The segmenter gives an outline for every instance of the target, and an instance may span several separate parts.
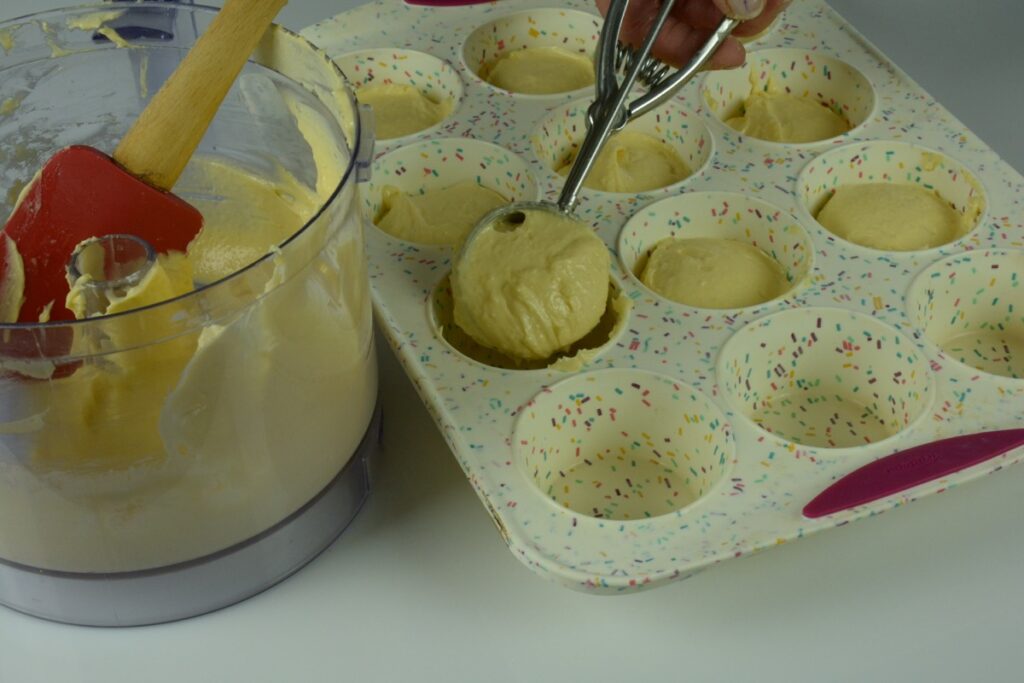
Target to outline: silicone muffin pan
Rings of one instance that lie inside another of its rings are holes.
[[[1022,447],[880,500],[812,520],[802,508],[831,483],[882,456],[947,437],[1024,427],[1024,179],[823,2],[803,0],[793,4],[767,33],[748,43],[748,66],[731,72],[706,72],[664,107],[633,125],[674,148],[692,170],[686,180],[638,196],[585,190],[577,212],[612,249],[617,319],[590,354],[554,367],[513,369],[451,345],[448,284],[451,250],[405,242],[368,226],[368,256],[378,321],[478,495],[514,554],[538,573],[581,591],[620,592],[663,584],[716,564],[890,509],[1002,469],[1024,457]],[[379,0],[306,29],[305,34],[365,82],[366,66],[457,99],[450,118],[416,136],[379,143],[371,182],[362,199],[369,218],[377,215],[383,185],[415,194],[470,178],[514,200],[556,197],[562,181],[555,171],[582,138],[588,91],[525,97],[492,87],[477,75],[503,53],[523,47],[554,46],[589,54],[602,21],[589,0],[555,4],[513,0],[456,7],[429,7]],[[701,309],[674,303],[647,289],[635,274],[658,240],[673,237],[725,237],[753,244],[777,261],[787,283],[771,302],[736,310]],[[962,215],[969,231],[951,243],[923,251],[886,252],[843,241],[813,218],[837,186],[867,182],[912,183],[936,192]],[[848,118],[851,132],[822,142],[788,145],[746,137],[726,125],[752,87],[771,86],[816,99]]]

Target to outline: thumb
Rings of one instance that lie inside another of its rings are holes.
[[[748,20],[757,17],[765,8],[766,0],[713,0],[716,7],[724,14],[729,17],[742,20]]]

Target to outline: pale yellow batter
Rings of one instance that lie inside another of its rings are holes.
[[[504,54],[480,74],[489,83],[510,92],[524,94],[554,94],[574,91],[594,84],[594,64],[588,56],[559,47],[537,47],[517,50]]]
[[[455,323],[479,343],[514,358],[530,360],[546,359],[581,339],[597,325],[605,311],[609,290],[610,256],[604,244],[588,226],[571,218],[541,210],[525,211],[525,221],[520,225],[490,229],[474,239],[456,262],[451,277]]]
[[[187,167],[186,171],[175,187],[175,191],[201,212],[204,218],[203,229],[188,247],[188,256],[196,283],[209,284],[224,278],[266,255],[271,247],[280,244],[297,231],[316,211],[317,199],[315,193],[282,170],[278,170],[278,177],[272,182],[249,173],[236,166],[212,159],[197,159]],[[207,188],[217,187],[216,196],[212,196]]]
[[[15,244],[6,234],[2,236],[6,246],[5,259],[6,264],[2,281],[0,281],[0,323],[7,323],[16,322],[24,300],[24,277],[23,262]]]
[[[507,203],[506,199],[494,191],[467,180],[444,188],[427,192],[421,195],[406,195],[394,186],[385,186],[382,190],[381,209],[375,222],[378,227],[390,234],[401,239],[424,244],[454,246],[460,244],[479,221],[489,212]]]
[[[641,274],[641,280],[654,291],[676,302],[700,308],[728,309],[752,306],[774,299],[786,290],[787,280],[781,265],[761,250],[745,242],[727,239],[704,238],[676,239],[663,240],[653,250]]]
[[[584,182],[584,186],[591,189],[608,192],[635,193],[659,189],[683,180],[691,174],[689,167],[673,148],[658,139],[646,134],[626,130],[611,137],[598,156],[591,171]],[[575,159],[575,154],[556,170],[561,176],[567,176]]]
[[[835,137],[850,130],[850,124],[846,119],[816,100],[780,92],[756,90],[745,100],[742,114],[727,120],[726,124],[747,135],[763,140],[786,143],[804,143],[820,141]]]
[[[406,84],[384,84],[376,85],[368,84],[357,89],[356,94],[358,101],[371,107],[374,113],[376,139],[386,140],[410,135],[431,127],[441,122],[451,113],[452,105],[450,100],[436,101],[414,86]]]
[[[908,251],[926,249],[944,245],[965,235],[971,229],[968,221],[935,192],[914,184],[886,183],[869,183],[839,187],[817,214],[817,221],[832,233],[850,242],[875,249],[890,251]]]
[[[78,335],[74,349],[76,353],[100,353],[104,347],[135,350],[128,353],[110,354],[104,363],[87,364],[70,377],[64,378],[51,394],[45,421],[48,428],[41,430],[32,456],[34,465],[41,470],[96,472],[164,462],[164,446],[158,430],[159,413],[164,399],[174,386],[195,348],[195,336],[181,336],[159,345],[139,345],[161,334],[153,325],[164,325],[168,334],[173,331],[165,316],[122,316],[108,320],[102,338]],[[184,253],[172,252],[160,256],[138,284],[120,296],[112,296],[108,305],[99,310],[90,310],[87,290],[93,280],[92,274],[86,272],[72,284],[66,304],[78,319],[118,313],[161,302],[191,291],[193,287],[191,267]]]

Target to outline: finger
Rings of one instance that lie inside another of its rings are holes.
[[[721,22],[722,14],[708,0],[689,0],[684,3],[677,3],[656,40],[652,51],[655,57],[676,67],[684,65],[709,40],[712,30]],[[639,46],[650,32],[656,16],[656,7],[650,4],[632,3],[627,9],[619,37],[621,41],[634,46]],[[716,51],[709,64],[710,68],[732,68],[744,64],[745,51],[741,43],[730,36]],[[605,13],[611,0],[597,0],[597,6]],[[705,27],[694,29],[695,25]]]
[[[767,0],[766,6],[764,12],[756,18],[742,23],[732,33],[738,36],[751,36],[756,35],[767,29],[769,25],[773,22],[789,3],[789,0]]]
[[[724,14],[731,17],[742,20],[748,20],[753,19],[761,14],[765,10],[766,0],[713,0],[716,7]]]
[[[670,17],[655,43],[652,51],[655,57],[676,67],[681,67],[690,61],[694,54],[704,46],[709,39],[712,32],[708,30],[698,30],[682,22]],[[709,63],[710,68],[731,68],[743,65],[745,58],[745,49],[737,39],[729,36],[716,51]]]

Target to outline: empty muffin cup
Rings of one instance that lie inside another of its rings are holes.
[[[378,48],[358,51],[342,55],[333,59],[353,86],[360,101],[374,108],[376,137],[380,141],[391,141],[419,134],[426,134],[440,126],[457,108],[463,96],[463,84],[457,72],[445,61],[423,52],[393,48]]]
[[[434,289],[429,302],[428,313],[434,333],[449,346],[452,351],[482,365],[500,369],[521,371],[542,370],[561,372],[573,372],[596,360],[600,354],[618,339],[628,322],[631,302],[613,276],[610,281],[608,298],[604,314],[592,330],[568,349],[548,359],[534,360],[513,358],[499,351],[480,344],[454,322],[454,301],[449,276],[445,276]]]
[[[869,120],[875,105],[874,91],[868,79],[855,68],[835,58],[819,52],[787,48],[757,50],[748,54],[745,68],[715,71],[706,74],[702,87],[703,99],[711,114],[729,131],[743,131],[748,137],[766,144],[815,145],[844,135]]]
[[[463,138],[448,138],[424,141],[405,146],[382,156],[374,162],[371,178],[363,194],[364,206],[377,227],[395,237],[412,243],[450,247],[460,243],[482,217],[502,203],[538,200],[538,187],[526,161],[505,149],[491,143]]]
[[[557,97],[591,87],[593,83],[593,57],[602,23],[600,17],[586,12],[559,8],[539,8],[500,17],[478,27],[466,38],[462,53],[466,66],[472,73],[499,90],[527,97]]]
[[[852,311],[829,308],[794,309],[767,316],[741,329],[724,345],[716,367],[721,390],[737,412],[765,432],[795,444],[824,449],[841,449],[880,443],[911,427],[928,410],[934,393],[933,382],[926,360],[910,339],[874,318]]]
[[[581,515],[611,520],[642,520],[680,512],[708,497],[732,466],[734,449],[728,423],[719,409],[699,391],[672,378],[633,369],[614,369],[579,375],[546,388],[520,411],[513,438],[517,462],[536,487],[556,504]]]
[[[898,252],[925,251],[967,238],[981,223],[986,209],[985,194],[975,175],[959,162],[939,152],[903,142],[875,141],[844,146],[827,152],[810,162],[799,175],[797,188],[802,212],[830,238],[875,251]]]
[[[585,183],[584,193],[610,192],[618,195],[651,192],[675,186],[700,173],[711,158],[713,145],[711,137],[704,125],[678,106],[670,103],[628,124],[623,131],[612,136],[603,149]],[[586,134],[587,111],[591,100],[579,100],[555,108],[542,120],[531,135],[531,145],[537,157],[555,174],[566,175]],[[643,147],[634,146],[638,141]]]
[[[1024,380],[1024,260],[1024,251],[999,251],[971,252],[957,255],[934,264],[916,277],[907,296],[908,315],[928,340],[940,348],[946,357],[985,373],[1015,380]]]
[[[699,308],[735,309],[756,306],[789,296],[806,280],[812,268],[813,249],[807,234],[795,218],[772,204],[739,193],[723,192],[690,192],[661,200],[641,209],[625,224],[618,237],[618,252],[623,268],[657,295],[678,303]],[[654,271],[646,272],[652,252],[660,248],[658,264],[672,269],[663,277]],[[673,264],[674,253],[663,251],[682,244],[694,244],[694,253],[679,252],[681,259]]]

